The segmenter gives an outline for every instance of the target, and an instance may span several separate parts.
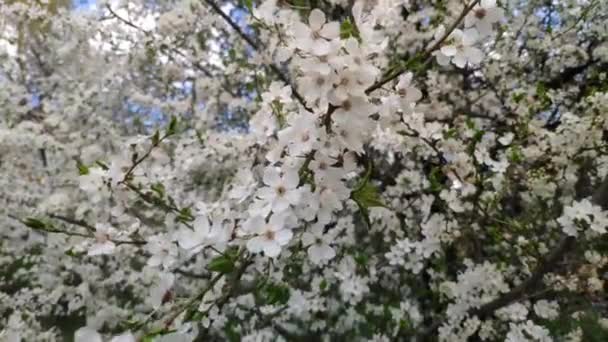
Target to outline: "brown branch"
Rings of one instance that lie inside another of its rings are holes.
[[[210,0],[204,0],[213,10],[215,12],[222,17],[233,30],[253,49],[258,52],[263,48],[255,42],[251,37],[244,33],[238,25],[233,21],[231,17],[222,10],[214,1]],[[291,83],[287,76],[280,70],[278,66],[273,63],[270,63],[269,66],[272,71],[281,81],[290,86],[292,93],[297,100],[307,111],[312,112],[314,111],[307,105],[305,100],[302,96],[297,90]]]
[[[554,249],[543,259],[532,273],[530,277],[510,291],[478,308],[474,308],[468,311],[466,315],[482,318],[491,315],[497,310],[520,300],[530,291],[536,290],[542,283],[542,278],[556,267],[565,255],[576,247],[576,237],[564,236]],[[600,185],[592,197],[592,202],[597,205],[604,206],[606,205],[599,202],[608,195],[608,175]],[[427,340],[430,335],[448,319],[444,317],[433,323],[426,329],[417,335],[421,341]]]
[[[480,0],[474,0],[463,9],[459,16],[449,27],[445,32],[443,36],[426,49],[421,56],[421,60],[424,60],[423,65],[428,64],[432,59],[432,53],[440,47],[441,45],[458,26],[469,12],[475,7]],[[365,93],[368,94],[380,88],[389,82],[397,78],[407,71],[407,65],[397,68],[397,70],[386,75],[381,79],[366,89]]]

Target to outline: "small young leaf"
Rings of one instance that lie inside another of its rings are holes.
[[[47,226],[44,222],[38,219],[32,218],[26,218],[24,222],[25,225],[33,229],[40,230],[44,230]]]
[[[172,135],[176,133],[177,131],[177,127],[178,123],[177,118],[176,116],[172,116],[168,127],[166,133],[166,135]]]
[[[234,264],[233,260],[223,255],[222,255],[215,258],[207,265],[207,269],[214,272],[225,273],[229,273],[233,271],[234,269]]]
[[[160,140],[160,133],[157,129],[154,134],[151,138],[152,143],[155,147],[156,146],[159,144]]]
[[[77,162],[77,166],[79,174],[80,176],[89,174],[89,168],[85,165],[80,162]]]

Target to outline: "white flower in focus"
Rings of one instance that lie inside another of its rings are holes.
[[[349,55],[344,56],[342,60],[344,66],[354,71],[358,74],[358,80],[362,87],[366,88],[372,85],[377,77],[380,73],[380,70],[370,62],[368,60],[370,53],[364,49],[364,45],[362,46],[356,38],[350,36],[344,43],[344,48]]]
[[[294,36],[296,40],[297,47],[302,50],[313,54],[319,56],[327,55],[331,51],[330,40],[339,38],[340,32],[340,24],[337,22],[332,22],[326,23],[326,18],[324,13],[318,9],[311,10],[308,20],[308,26],[300,22],[296,22],[293,27],[294,31]]]
[[[176,235],[176,239],[180,247],[195,253],[204,247],[207,241],[210,234],[210,227],[208,218],[205,216],[198,216],[193,223],[194,230],[186,227],[181,229]]]
[[[126,158],[122,156],[117,156],[112,158],[107,174],[110,179],[110,183],[111,187],[116,187],[120,181],[122,181],[125,175],[125,173],[129,168],[131,166],[131,162]]]
[[[316,118],[307,112],[303,111],[298,115],[293,116],[289,123],[289,126],[277,133],[281,144],[285,144],[289,150],[289,154],[293,156],[300,156],[312,150],[315,146],[318,140],[318,129],[316,125]]]
[[[420,90],[411,85],[413,76],[412,72],[407,72],[409,73],[404,74],[399,77],[399,81],[395,88],[398,93],[401,97],[401,107],[402,111],[406,114],[412,113],[414,109],[415,103],[422,98],[422,94]]]
[[[365,121],[348,115],[337,115],[340,113],[334,113],[333,120],[333,130],[336,134],[335,138],[339,144],[339,145],[352,151],[362,153],[364,140],[369,126]]]
[[[474,7],[472,11],[469,12],[465,18],[465,27],[470,27],[475,26],[476,28],[482,36],[490,35],[492,31],[492,26],[493,24],[501,21],[504,17],[504,10],[496,5],[496,0],[481,0],[481,2]]]
[[[272,210],[276,213],[284,211],[290,207],[290,205],[296,205],[299,201],[299,191],[297,188],[299,182],[299,178],[297,170],[288,170],[283,173],[281,173],[279,169],[273,166],[268,166],[264,172],[263,181],[266,186],[257,191],[257,195],[262,199],[271,205]]]
[[[286,104],[292,102],[292,97],[291,99],[292,92],[290,86],[283,86],[283,83],[277,81],[273,81],[270,85],[267,92],[260,94],[265,103],[270,103],[276,100],[280,101],[281,103]]]
[[[238,203],[241,203],[250,196],[256,187],[256,182],[253,174],[250,169],[244,168],[239,169],[234,177],[235,182],[233,182],[232,187],[229,193],[229,197],[238,201]]]
[[[559,313],[559,304],[555,301],[549,301],[544,299],[537,301],[534,305],[534,311],[536,315],[542,318],[547,319],[554,319],[558,317]]]
[[[458,67],[463,69],[467,64],[474,65],[479,64],[483,58],[483,54],[481,50],[473,46],[476,42],[479,36],[478,32],[474,29],[470,29],[463,31],[456,29],[449,35],[448,43],[441,48],[436,54],[445,56],[441,58],[438,56],[438,62],[443,65],[446,65],[450,61]]]
[[[571,206],[565,206],[562,214],[557,220],[562,227],[563,232],[571,236],[578,236],[579,230],[583,229],[579,225],[588,226],[591,231],[600,234],[605,234],[608,226],[608,215],[602,209],[602,208],[593,204],[587,198],[582,200],[573,202]]]
[[[320,151],[315,152],[314,159],[310,161],[309,165],[309,169],[314,173],[315,182],[318,184],[325,183],[325,184],[333,182],[340,179],[342,175],[342,171],[340,168],[332,166],[332,165],[336,164],[336,160],[325,154]]]
[[[327,110],[328,101],[327,96],[333,89],[333,85],[335,77],[335,73],[330,73],[326,75],[318,72],[309,72],[298,79],[298,87],[302,96],[304,97],[307,103],[313,107],[316,107],[323,111]]]
[[[322,264],[334,258],[336,254],[334,249],[329,245],[335,238],[330,234],[324,234],[324,224],[316,224],[311,227],[309,231],[304,232],[302,236],[302,242],[304,246],[308,246],[307,253],[311,261],[316,265]]]
[[[175,276],[171,273],[161,273],[157,282],[150,290],[150,295],[147,299],[147,303],[155,309],[159,308],[166,302],[170,299],[170,291],[173,286],[175,280]]]
[[[153,267],[157,267],[161,265],[165,268],[167,268],[174,264],[177,259],[178,253],[177,248],[171,240],[166,234],[158,234],[148,238],[147,243],[145,247],[151,255],[147,262],[147,265]]]
[[[264,252],[265,255],[272,258],[277,257],[280,253],[282,247],[289,243],[293,235],[291,229],[285,227],[285,219],[284,215],[273,214],[268,223],[262,216],[256,216],[252,217],[244,223],[243,228],[246,231],[255,235],[247,243],[247,248],[250,252],[255,253]]]
[[[105,254],[111,254],[114,250],[116,246],[114,242],[110,239],[116,234],[116,230],[112,227],[107,225],[99,224],[95,225],[96,230],[94,234],[95,241],[88,249],[88,255],[93,256]]]

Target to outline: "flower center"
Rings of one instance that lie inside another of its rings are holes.
[[[286,192],[286,188],[285,187],[281,185],[276,188],[276,191],[279,196],[283,196]]]
[[[317,86],[321,86],[324,85],[325,81],[326,80],[322,77],[318,77],[316,80],[316,82]]]
[[[352,107],[352,103],[349,101],[347,100],[342,103],[342,108],[347,111],[349,111]]]
[[[275,232],[271,230],[267,230],[264,234],[264,237],[268,240],[274,240],[275,236]]]
[[[326,170],[328,166],[326,162],[322,161],[319,164],[319,169],[324,170]]]
[[[310,136],[308,131],[307,131],[302,134],[301,139],[302,142],[306,142],[310,140]]]
[[[105,233],[98,232],[96,233],[95,234],[95,238],[97,242],[102,244],[108,241],[109,239],[109,235]]]
[[[482,8],[480,8],[475,11],[475,16],[476,18],[481,20],[482,19],[487,15],[487,13],[486,9]]]

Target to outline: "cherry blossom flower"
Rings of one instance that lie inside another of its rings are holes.
[[[169,301],[171,296],[169,291],[172,289],[175,279],[175,275],[171,273],[162,273],[158,275],[158,278],[154,285],[150,289],[150,294],[147,299],[147,303],[155,309],[160,308],[165,302]]]
[[[189,251],[195,253],[204,247],[204,245],[208,242],[210,234],[210,226],[208,218],[205,216],[198,216],[193,223],[194,230],[187,228],[182,228],[176,235],[176,239],[180,247]]]
[[[292,102],[291,94],[292,92],[290,86],[284,86],[284,84],[280,82],[275,81],[270,84],[268,91],[261,94],[262,98],[266,103],[270,103],[276,100],[280,101],[281,103],[286,104]]]
[[[273,212],[278,213],[286,210],[292,205],[298,204],[300,196],[297,188],[299,181],[299,177],[296,170],[287,170],[282,172],[277,168],[273,166],[270,166],[265,169],[263,178],[264,184],[267,186],[258,190],[257,196],[271,205]]]
[[[316,123],[316,118],[312,115],[305,111],[303,111],[298,115],[294,116],[292,120],[288,123],[288,127],[278,132],[279,140],[286,145],[291,156],[300,156],[312,150],[315,146],[318,140],[318,129]]]
[[[282,247],[289,243],[293,235],[293,233],[291,229],[285,227],[285,223],[286,223],[284,215],[273,214],[268,222],[261,216],[254,216],[244,223],[243,230],[254,235],[252,238],[247,241],[247,248],[250,252],[255,253],[263,252],[267,257],[276,258],[280,253]]]
[[[474,46],[478,39],[479,35],[475,29],[470,29],[463,31],[456,28],[449,36],[447,44],[441,47],[436,53],[438,61],[441,65],[446,65],[450,61],[458,67],[463,69],[467,64],[476,65],[480,63],[483,57],[483,52]]]
[[[504,10],[496,5],[496,0],[481,0],[481,2],[475,6],[471,12],[469,12],[465,18],[465,26],[470,27],[475,26],[479,33],[483,36],[492,34],[492,25],[503,20],[504,14]]]
[[[324,13],[318,9],[313,9],[310,13],[308,20],[309,25],[306,25],[300,22],[296,22],[293,27],[296,40],[297,47],[302,50],[318,56],[322,56],[327,54],[331,51],[329,40],[335,39],[339,38],[340,30],[339,22],[330,22],[326,23],[326,18]]]
[[[401,109],[404,114],[409,114],[413,112],[416,102],[422,98],[422,94],[420,90],[415,87],[411,85],[413,76],[414,75],[410,72],[404,74],[399,77],[399,81],[395,87],[396,90],[402,99],[401,104]]]
[[[332,234],[324,234],[324,225],[320,224],[315,224],[307,231],[302,234],[302,243],[309,248],[307,248],[307,253],[311,261],[315,264],[322,264],[334,258],[336,254],[334,249],[330,245],[334,238]]]
[[[95,227],[96,230],[94,234],[95,239],[93,244],[89,247],[87,253],[89,256],[93,256],[105,254],[112,254],[116,246],[112,239],[117,233],[116,229],[108,225],[102,224],[96,224]]]
[[[147,239],[146,249],[148,250],[151,255],[147,262],[148,265],[152,267],[157,267],[162,265],[164,268],[168,268],[174,264],[177,261],[178,251],[176,247],[167,234],[158,234],[151,237]]]

